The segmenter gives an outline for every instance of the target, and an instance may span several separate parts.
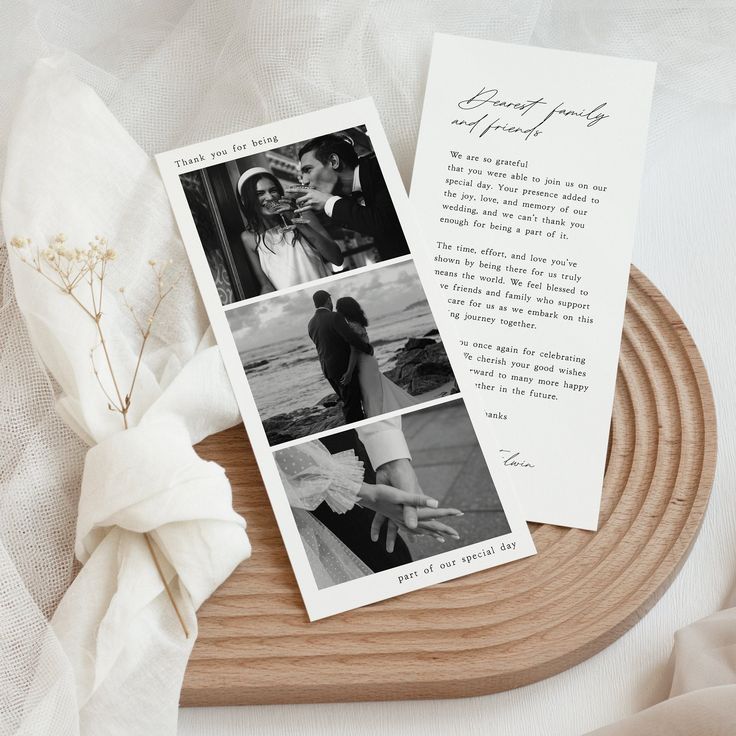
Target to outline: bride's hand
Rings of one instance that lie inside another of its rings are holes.
[[[340,385],[344,386],[348,385],[352,379],[352,372],[350,371],[346,371],[343,375],[340,380]]]
[[[275,213],[282,214],[290,224],[298,228],[313,229],[316,218],[313,213],[309,212],[301,213],[297,212],[295,208],[295,202],[287,197],[282,197],[278,202],[278,206],[282,208]]]
[[[436,518],[419,519],[418,526],[412,529],[408,528],[396,518],[385,516],[378,510],[374,516],[371,527],[371,537],[374,542],[378,539],[382,525],[387,523],[387,550],[392,552],[397,532],[401,530],[411,537],[424,536],[430,536],[440,543],[444,544],[447,537],[457,541],[461,538],[459,533],[452,527]],[[445,516],[460,516],[464,513],[456,509],[437,509],[436,511]],[[435,511],[431,509],[419,509],[420,514],[423,511]]]
[[[389,553],[393,552],[398,531],[402,530],[411,535],[429,535],[443,544],[446,537],[458,540],[460,536],[455,529],[439,520],[448,517],[455,517],[463,515],[462,511],[452,508],[438,508],[436,500],[421,494],[412,493],[381,484],[374,485],[364,484],[360,491],[361,496],[360,505],[372,509],[375,513],[371,529],[371,537],[374,542],[378,541],[382,525],[387,524],[386,548]],[[410,518],[414,523],[411,529],[404,522],[406,506],[395,501],[400,500],[406,502],[417,502],[412,507],[413,514]]]
[[[386,523],[386,549],[389,553],[393,552],[396,538],[399,530],[411,536],[430,536],[440,543],[444,543],[447,537],[457,541],[461,538],[457,531],[452,527],[438,519],[445,517],[460,516],[464,513],[456,509],[442,508],[434,509],[425,507],[417,510],[419,516],[418,525],[410,529],[402,522],[403,509],[399,506],[390,504],[382,504],[360,503],[375,511],[371,527],[371,538],[374,542],[378,541],[382,526]]]
[[[407,532],[417,534],[428,533],[436,538],[440,534],[439,541],[444,542],[444,535],[457,540],[461,539],[459,533],[452,527],[440,520],[441,518],[456,517],[465,515],[461,510],[453,508],[440,508],[436,509],[426,508],[418,508],[417,513],[418,517],[417,528],[413,530],[409,529]]]

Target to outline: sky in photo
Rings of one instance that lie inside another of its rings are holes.
[[[333,304],[342,296],[352,296],[360,303],[369,321],[391,314],[399,314],[409,306],[427,300],[412,260],[396,264],[391,264],[368,271],[363,270],[352,272],[349,276],[318,284],[296,291],[242,306],[226,312],[230,326],[239,349],[245,346],[256,348],[306,334],[308,323],[314,312],[312,294],[320,288],[332,294]]]

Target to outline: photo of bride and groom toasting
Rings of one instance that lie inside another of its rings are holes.
[[[385,181],[365,126],[357,126],[186,174],[180,177],[221,301],[317,587],[326,588],[509,532],[509,527],[487,467]]]
[[[364,125],[183,174],[180,178],[223,304],[229,304],[260,295],[409,254],[409,248]]]

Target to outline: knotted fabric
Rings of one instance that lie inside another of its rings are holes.
[[[62,732],[101,735],[172,734],[176,731],[178,696],[197,629],[195,610],[251,552],[243,519],[232,510],[231,488],[222,468],[198,457],[192,445],[240,420],[217,346],[212,337],[155,163],[137,145],[91,89],[63,71],[64,60],[37,63],[16,113],[9,142],[1,212],[7,238],[31,238],[31,252],[63,230],[70,248],[86,246],[87,241],[104,236],[118,255],[107,267],[101,322],[110,359],[120,384],[133,385],[126,429],[120,412],[112,410],[99,383],[107,379],[95,322],[73,299],[21,260],[21,253],[8,254],[17,300],[35,349],[57,387],[56,408],[63,419],[88,446],[79,503],[75,553],[83,567],[62,598],[39,648],[34,678],[27,691],[18,734],[48,733],[48,723],[64,721]],[[160,306],[140,362],[141,328],[158,299],[157,271],[150,265],[164,263],[176,286]],[[165,588],[164,578],[176,603],[182,623]]]

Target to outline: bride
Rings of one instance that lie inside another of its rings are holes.
[[[381,372],[376,358],[352,347],[348,367],[341,380],[342,385],[348,385],[357,366],[358,378],[361,391],[363,410],[366,417],[375,416],[417,404],[418,400],[390,380]],[[353,297],[341,297],[336,301],[335,310],[345,318],[349,325],[366,343],[370,344],[367,331],[368,321],[359,303]]]
[[[340,266],[343,262],[342,251],[311,211],[300,212],[300,217],[287,224],[284,215],[293,213],[293,203],[285,194],[283,186],[273,174],[263,167],[253,167],[242,174],[237,184],[238,199],[247,226],[241,237],[260,288],[261,294],[330,276],[333,272],[331,265]]]

